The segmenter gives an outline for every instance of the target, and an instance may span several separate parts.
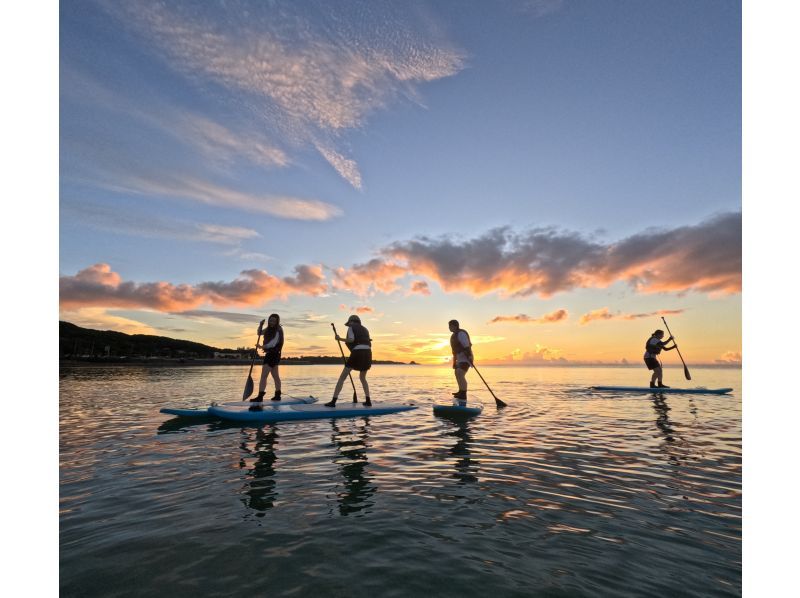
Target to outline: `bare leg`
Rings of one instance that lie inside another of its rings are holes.
[[[277,365],[273,368],[271,368],[271,373],[275,384],[275,388],[276,392],[281,392],[281,381],[279,373],[279,366]]]
[[[662,375],[663,377],[663,370],[660,365],[653,370],[653,374],[651,380],[654,384],[657,380],[658,385],[663,384]]]
[[[268,376],[272,368],[265,364],[261,367],[261,375],[259,385],[259,393],[262,394],[265,392],[267,381]]]
[[[360,372],[359,377],[366,397],[370,397],[369,387],[367,381],[366,377],[367,375],[367,371],[365,370]]]
[[[337,399],[342,389],[344,382],[348,376],[351,370],[351,368],[345,366],[337,382],[334,392],[333,396],[334,400]]]
[[[459,391],[466,391],[467,389],[466,371],[460,368],[455,368],[455,376],[457,380]]]

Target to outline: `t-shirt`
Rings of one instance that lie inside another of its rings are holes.
[[[457,353],[456,358],[456,363],[471,363],[472,361],[471,351],[466,351],[462,350]],[[469,337],[465,330],[459,330],[457,337],[457,339],[463,348],[464,347],[468,348],[472,346],[471,345]]]

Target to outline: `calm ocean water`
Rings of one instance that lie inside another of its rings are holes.
[[[646,384],[646,369],[482,367],[481,372],[508,408],[499,411],[473,371],[468,375],[470,387],[485,405],[484,414],[464,424],[434,417],[430,408],[453,386],[451,369],[417,366],[375,366],[370,373],[373,401],[415,401],[420,409],[395,415],[288,423],[251,427],[207,422],[192,424],[157,412],[163,406],[197,406],[240,398],[248,368],[220,366],[172,368],[62,368],[60,386],[60,585],[62,596],[420,596],[735,596],[741,594],[741,371],[692,368],[693,385],[734,387],[729,396],[602,395],[585,390],[589,384]],[[283,366],[284,393],[329,398],[340,368],[336,366]],[[667,369],[665,383],[682,386],[682,369]]]

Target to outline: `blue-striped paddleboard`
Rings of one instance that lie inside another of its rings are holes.
[[[668,388],[661,388],[621,386],[591,386],[590,389],[598,391],[621,392],[654,393],[694,394],[713,394],[717,395],[726,394],[732,392],[733,388],[716,388],[712,389],[703,387],[685,388],[672,387]]]
[[[221,405],[227,407],[234,406],[246,406],[262,404],[277,405],[310,404],[315,403],[318,399],[312,396],[304,397],[296,397],[285,395],[281,401],[272,401],[268,399],[261,403],[245,401],[228,402]],[[159,412],[179,417],[217,417],[209,413],[210,406],[219,406],[213,403],[212,405],[201,408],[162,408]]]
[[[241,403],[237,405],[213,406],[208,410],[211,415],[228,421],[249,422],[273,422],[350,417],[391,414],[416,409],[416,405],[404,404],[378,403],[368,407],[360,403],[343,402],[333,407],[327,407],[321,404],[303,405],[284,405],[264,404],[260,409],[250,410],[249,405]]]
[[[433,406],[433,413],[436,415],[448,417],[473,417],[479,415],[483,409],[482,403],[471,402],[466,405],[461,405],[458,401],[454,401],[450,404],[436,405]]]

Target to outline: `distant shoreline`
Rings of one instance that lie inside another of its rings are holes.
[[[252,363],[250,359],[161,358],[145,359],[109,359],[97,358],[95,359],[75,360],[63,359],[59,360],[59,366],[79,367],[114,366],[128,367],[133,366],[155,367],[172,366],[178,367],[207,366],[248,366]],[[281,361],[279,365],[343,365],[341,361],[335,362],[291,359]],[[414,366],[420,364],[380,360],[373,360],[372,365],[395,365]],[[255,363],[259,366],[263,358],[256,358]]]
[[[250,366],[250,360],[192,358],[188,359],[174,359],[106,360],[99,358],[95,360],[74,360],[62,359],[58,362],[60,367],[97,367],[101,366],[140,367],[186,367],[209,366]],[[486,364],[478,367],[544,367],[567,368],[573,367],[604,368],[645,369],[643,365],[633,364],[613,364],[559,363],[523,364]],[[372,365],[391,365],[437,367],[449,367],[449,364],[423,364],[399,362],[384,360],[374,360]],[[280,366],[297,365],[303,366],[318,365],[342,365],[341,363],[300,360],[282,360]],[[727,364],[693,364],[691,368],[714,369],[729,369],[742,370],[741,365]],[[663,369],[682,369],[683,365],[665,365]],[[261,361],[257,359],[255,364],[260,365]]]

